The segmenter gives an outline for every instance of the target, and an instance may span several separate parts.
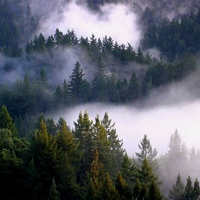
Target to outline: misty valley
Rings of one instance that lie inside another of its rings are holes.
[[[200,106],[200,2],[194,0],[190,1],[140,0],[58,0],[2,0],[0,4],[0,164],[0,198],[4,200],[67,200],[196,200],[200,199],[200,188],[199,184],[200,174],[200,140],[199,136],[200,128],[199,120]]]

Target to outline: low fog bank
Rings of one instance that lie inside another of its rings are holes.
[[[76,106],[72,108],[60,111],[53,115],[56,121],[60,116],[65,118],[70,128],[74,128],[73,122],[77,121],[79,113],[87,111],[91,120],[94,120],[97,115],[98,114],[102,120],[106,111],[114,123],[119,138],[123,140],[124,147],[130,156],[135,156],[135,152],[139,152],[138,144],[139,144],[145,133],[150,140],[153,147],[157,149],[159,155],[164,155],[169,149],[168,147],[171,135],[177,130],[181,137],[182,140],[190,150],[193,146],[197,149],[200,148],[200,125],[199,121],[200,115],[200,100],[198,90],[195,90],[194,82],[196,85],[198,78],[193,75],[178,83],[174,83],[159,90],[154,90],[149,96],[149,97],[142,102],[138,102],[127,105],[116,105],[96,103]]]
[[[157,149],[158,155],[162,155],[166,153],[168,149],[168,145],[170,140],[170,137],[175,131],[177,129],[182,139],[186,144],[188,148],[194,147],[199,149],[200,137],[199,135],[200,131],[200,125],[199,121],[200,109],[200,100],[192,102],[183,104],[167,106],[162,107],[162,106],[146,109],[139,109],[132,106],[118,106],[99,104],[88,104],[77,106],[71,109],[64,110],[58,113],[56,118],[57,120],[59,115],[65,118],[70,128],[74,128],[73,122],[77,121],[80,110],[83,114],[86,110],[89,115],[91,120],[94,120],[98,113],[101,120],[107,111],[109,116],[115,124],[115,127],[117,131],[119,138],[123,140],[124,146],[129,156],[135,156],[135,152],[140,152],[138,145],[146,133],[150,140],[153,147]]]

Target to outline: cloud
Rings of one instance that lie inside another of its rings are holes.
[[[111,4],[105,5],[100,8],[101,12],[95,13],[89,10],[86,6],[82,5],[78,5],[73,2],[64,7],[61,13],[56,12],[51,12],[49,17],[44,19],[40,21],[40,27],[38,32],[42,32],[45,35],[49,35],[54,34],[56,28],[65,33],[69,30],[74,30],[78,37],[82,37],[81,36],[90,38],[94,34],[96,38],[100,38],[101,39],[107,35],[108,37],[111,36],[113,40],[118,42],[120,44],[124,44],[126,45],[128,41],[134,48],[138,48],[141,34],[141,32],[137,23],[137,16],[127,6],[119,4]]]

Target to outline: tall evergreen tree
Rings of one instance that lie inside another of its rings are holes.
[[[110,153],[112,166],[112,172],[110,172],[111,176],[112,177],[116,177],[117,174],[120,169],[121,165],[124,155],[125,151],[123,147],[123,141],[119,139],[115,128],[115,123],[112,123],[112,121],[109,117],[107,112],[106,111],[102,120],[101,123],[104,127],[106,131],[107,137],[108,142],[109,140],[109,147],[111,151],[111,155]]]
[[[42,120],[41,120],[40,124],[40,128],[35,130],[33,137],[32,137],[30,149],[31,151],[31,156],[33,157],[35,164],[37,170],[40,175],[40,179],[42,184],[42,187],[40,191],[41,198],[47,197],[49,193],[49,189],[48,186],[50,186],[52,181],[52,177],[56,176],[57,170],[60,166],[61,159],[62,157],[62,153],[58,147],[56,141],[56,137],[52,135],[50,135],[47,131],[46,123]]]
[[[101,195],[100,199],[105,200],[103,199],[110,200],[119,200],[119,196],[118,192],[113,184],[113,182],[110,177],[108,172],[107,172],[104,183],[102,187]]]
[[[184,193],[184,189],[185,187],[181,179],[180,173],[179,175],[178,173],[177,179],[175,184],[173,184],[172,189],[169,190],[169,198],[173,200],[182,200]]]
[[[50,189],[49,196],[49,200],[60,200],[60,196],[58,190],[57,192],[56,186],[55,179],[53,178]]]
[[[159,181],[157,176],[153,173],[151,166],[149,164],[148,160],[145,158],[142,165],[140,169],[138,169],[138,173],[137,178],[139,179],[140,183],[144,185],[148,188],[149,188],[152,182],[155,182],[158,186],[160,183],[160,181]]]
[[[128,184],[122,176],[121,172],[119,171],[116,179],[115,184],[117,190],[119,194],[119,198],[120,200],[124,200],[131,199],[132,197],[130,185]]]
[[[79,62],[76,62],[75,66],[72,72],[72,75],[70,77],[69,86],[69,90],[75,101],[76,99],[78,102],[82,100],[81,98],[82,98],[81,94],[83,87],[83,80],[84,82],[83,78],[85,74],[83,72],[83,70],[82,70],[80,65]]]
[[[162,200],[162,196],[160,190],[154,181],[153,181],[150,186],[149,189],[149,199],[158,200]]]
[[[78,149],[81,153],[80,170],[78,173],[78,183],[79,181],[82,185],[85,181],[86,177],[86,172],[90,171],[91,164],[93,160],[94,156],[94,146],[92,140],[92,126],[93,122],[89,119],[89,116],[87,112],[85,110],[84,116],[81,111],[79,114],[79,116],[77,122],[74,122],[74,124],[75,128],[74,128],[73,132],[75,139],[76,140],[77,140],[79,144]]]
[[[86,199],[97,199],[101,197],[101,192],[103,185],[105,181],[105,174],[103,165],[99,160],[99,154],[97,150],[95,148],[94,158],[93,163],[92,161],[90,173],[88,173],[89,183],[86,195]]]
[[[3,128],[6,129],[10,130],[14,136],[17,136],[18,135],[14,122],[13,124],[13,120],[8,111],[6,106],[4,104],[1,108],[0,117],[0,128],[3,129]]]
[[[133,72],[130,79],[128,86],[128,97],[129,101],[132,101],[137,99],[140,98],[142,93],[141,92],[141,87],[139,82],[136,76],[135,72]]]
[[[122,176],[129,185],[132,186],[136,175],[137,175],[137,169],[134,165],[131,159],[129,158],[127,153],[125,153],[121,166],[120,170],[122,175]]]
[[[191,177],[189,176],[188,176],[186,185],[184,190],[183,199],[192,200],[194,195],[194,190]]]
[[[157,150],[155,148],[153,149],[151,145],[150,141],[147,137],[147,135],[144,135],[143,139],[142,140],[138,146],[141,151],[140,152],[136,152],[136,155],[138,159],[139,165],[140,167],[143,163],[144,159],[147,159],[149,164],[152,168],[152,169],[154,172],[155,173],[158,168],[158,163],[156,159],[157,154]]]

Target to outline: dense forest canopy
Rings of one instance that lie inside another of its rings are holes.
[[[1,75],[0,86],[0,178],[1,194],[3,199],[121,199],[143,199],[147,200],[174,199],[198,199],[200,194],[198,178],[198,170],[200,158],[200,153],[198,147],[188,148],[182,140],[181,135],[176,129],[169,139],[167,152],[159,157],[155,146],[153,147],[147,133],[141,138],[137,152],[130,156],[124,148],[122,138],[118,138],[117,129],[106,111],[102,119],[97,112],[95,119],[90,119],[89,113],[80,111],[72,127],[68,126],[68,120],[61,117],[57,121],[49,115],[61,110],[68,111],[75,106],[93,103],[134,106],[140,108],[147,106],[157,106],[159,101],[164,105],[172,101],[162,94],[170,92],[171,87],[178,92],[176,101],[198,100],[200,96],[200,66],[199,62],[200,42],[200,3],[196,1],[182,1],[128,0],[88,0],[82,1],[60,0],[51,0],[47,2],[43,0],[2,0],[0,4],[0,71]],[[109,24],[110,15],[115,9],[120,12],[112,19],[117,25],[115,32],[119,37],[132,40],[122,43],[111,35],[106,34],[99,36],[91,26],[90,21],[95,25],[110,25],[110,30],[115,28]],[[78,23],[69,23],[75,18],[79,19],[77,13],[73,13],[76,8],[79,12],[83,20]],[[80,29],[84,29],[89,35],[80,34]],[[58,27],[62,21],[65,27],[63,30]],[[129,19],[131,24],[130,31],[126,26]],[[70,18],[65,19],[66,13],[71,14]],[[128,32],[119,32],[124,28]],[[117,24],[124,20],[124,24]]]

